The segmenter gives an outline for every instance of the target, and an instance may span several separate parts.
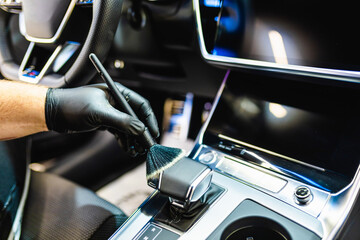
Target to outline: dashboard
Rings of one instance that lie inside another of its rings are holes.
[[[360,106],[357,83],[360,79],[360,66],[357,60],[357,37],[353,37],[353,25],[356,15],[349,5],[327,5],[327,11],[323,10],[325,3],[273,1],[269,2],[233,0],[192,0],[201,55],[207,63],[229,69],[215,99],[210,117],[198,135],[195,147],[189,156],[214,170],[213,183],[225,188],[225,192],[188,231],[181,231],[156,220],[156,215],[164,209],[163,205],[167,198],[156,192],[142,205],[129,221],[113,235],[113,239],[128,237],[142,238],[152,226],[175,233],[174,239],[237,239],[232,234],[244,228],[244,224],[262,227],[267,226],[264,230],[278,229],[285,239],[336,239],[347,221],[351,222],[354,218],[350,218],[351,209],[358,209],[356,199],[359,193],[359,129],[357,125],[360,116],[355,109]],[[287,217],[303,230],[298,231],[289,226],[279,230],[278,225],[286,226],[285,221],[278,219],[276,214]],[[294,77],[311,83],[300,84],[288,81]],[[353,83],[354,89],[343,87],[345,82]],[[344,84],[342,87],[333,87],[333,82]],[[346,16],[334,17],[346,11]],[[270,217],[276,224],[266,222]],[[260,70],[263,75],[252,74]]]

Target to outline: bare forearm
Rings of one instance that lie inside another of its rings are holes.
[[[28,84],[8,81],[4,80],[0,80],[0,140],[6,140],[21,137],[35,133],[48,130],[46,125],[45,114],[45,104],[47,88],[35,85]]]

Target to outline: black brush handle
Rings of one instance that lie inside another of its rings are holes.
[[[114,82],[100,61],[95,54],[91,53],[89,57],[94,66],[101,77],[105,82],[108,86],[114,98],[118,104],[122,107],[124,111],[133,117],[139,120],[139,119],[127,101],[119,90]],[[156,143],[151,134],[147,128],[145,128],[143,135],[139,136],[139,139],[145,148],[149,149],[151,147],[156,144]]]

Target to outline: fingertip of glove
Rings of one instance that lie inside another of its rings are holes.
[[[146,119],[146,123],[150,132],[153,137],[154,138],[158,138],[160,135],[160,131],[159,129],[157,120],[151,109],[152,114],[149,114],[147,118]]]
[[[156,125],[155,125],[154,129],[155,127],[154,134],[154,138],[156,138],[160,137],[160,132],[157,121],[155,120]]]
[[[161,135],[160,134],[158,127],[155,128],[157,129],[152,128],[154,129],[149,129],[151,134],[155,140],[157,138]]]

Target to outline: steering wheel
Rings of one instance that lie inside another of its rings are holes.
[[[123,0],[28,0],[22,1],[16,0],[0,1],[0,8],[7,11],[0,11],[0,66],[2,75],[6,78],[12,80],[22,80],[52,87],[57,87],[78,86],[86,84],[95,76],[96,72],[88,57],[90,53],[95,53],[101,61],[104,61],[111,47],[119,20],[120,20],[121,10]],[[26,62],[31,54],[35,45],[40,44],[43,46],[47,44],[54,46],[54,44],[58,46],[46,63],[44,67],[49,67],[61,51],[63,47],[64,42],[60,43],[58,42],[69,19],[72,14],[74,9],[85,4],[92,7],[92,19],[88,33],[85,40],[81,45],[76,58],[66,72],[61,74],[47,71],[42,71],[42,75],[35,72],[35,76],[22,74],[26,67]],[[20,12],[19,22],[21,32],[30,43],[28,50],[21,65],[15,63],[9,39],[9,33],[7,24],[10,14],[9,12]]]

